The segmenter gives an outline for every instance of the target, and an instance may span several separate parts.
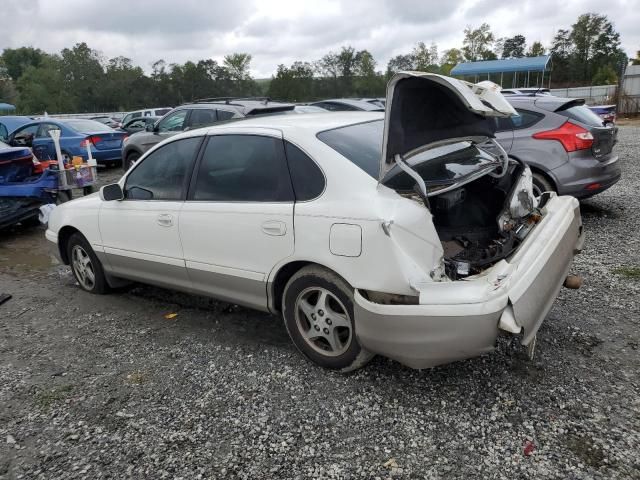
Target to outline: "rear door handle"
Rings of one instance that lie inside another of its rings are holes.
[[[264,222],[263,222],[261,227],[263,232],[268,235],[275,236],[282,236],[286,234],[286,225],[283,221],[269,220]]]
[[[157,223],[161,226],[165,227],[169,227],[173,225],[173,219],[172,215],[168,214],[160,214],[157,218]]]

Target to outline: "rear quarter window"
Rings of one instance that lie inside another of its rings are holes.
[[[376,120],[369,122],[355,124],[324,131],[317,134],[317,138],[363,170],[375,179],[377,179],[379,174],[379,164],[382,150],[383,130],[383,120]]]
[[[584,105],[577,105],[569,108],[558,110],[555,112],[558,114],[590,126],[601,127],[603,126],[603,119],[600,117],[586,106]]]
[[[324,190],[325,184],[325,180],[324,175],[317,164],[299,148],[289,142],[285,142],[285,150],[295,196],[297,201],[305,201],[312,200],[321,195]]]

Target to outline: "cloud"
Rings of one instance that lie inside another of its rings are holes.
[[[387,60],[396,54],[409,52],[418,41],[436,42],[441,50],[461,46],[464,27],[489,23],[496,37],[524,34],[529,43],[538,40],[548,46],[557,28],[569,28],[581,13],[596,11],[607,15],[621,34],[623,46],[631,56],[640,48],[640,11],[636,0],[610,0],[603,6],[602,0],[525,0],[507,4],[502,0],[467,0],[452,2],[437,0],[273,0],[200,1],[196,0],[93,0],[3,0],[3,27],[0,31],[0,49],[30,45],[53,53],[83,40],[106,57],[127,56],[148,71],[153,61],[162,58],[171,64],[211,57],[220,62],[225,54],[242,51],[253,55],[252,67],[255,77],[269,77],[280,63],[289,64],[296,60],[314,61],[330,51],[338,51],[344,44],[371,51],[378,62],[378,69],[384,70]]]

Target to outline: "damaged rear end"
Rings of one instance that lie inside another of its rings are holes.
[[[411,281],[418,300],[403,304],[392,297],[357,290],[355,312],[359,340],[364,347],[415,368],[423,368],[470,357],[492,350],[500,330],[519,335],[524,346],[531,344],[567,275],[575,252],[581,248],[582,232],[578,201],[571,197],[559,197],[549,192],[534,198],[531,173],[526,165],[509,158],[497,142],[493,141],[495,123],[490,117],[513,115],[513,109],[490,83],[472,85],[451,78],[421,73],[400,73],[392,79],[388,88],[383,146],[379,182],[410,201],[420,203],[430,212],[437,243],[442,247],[440,259],[419,281]],[[393,219],[386,219],[384,231],[390,237],[394,236]]]

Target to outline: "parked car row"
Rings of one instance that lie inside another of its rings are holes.
[[[491,352],[499,335],[511,335],[533,351],[537,333],[568,275],[574,254],[582,248],[583,236],[578,199],[549,192],[535,194],[528,163],[508,154],[493,138],[501,122],[525,123],[525,106],[549,134],[536,142],[566,156],[589,143],[600,144],[599,131],[583,128],[582,112],[538,103],[522,105],[520,114],[496,91],[480,84],[471,89],[462,82],[433,73],[398,73],[388,85],[386,112],[367,111],[288,115],[266,115],[294,110],[293,104],[251,100],[213,100],[179,107],[157,122],[151,131],[132,135],[125,149],[138,137],[145,150],[117,183],[102,187],[101,193],[66,203],[52,211],[46,235],[54,254],[70,267],[81,289],[102,294],[131,280],[210,296],[282,316],[293,343],[308,359],[321,366],[345,371],[361,368],[377,353],[414,368],[424,368]],[[221,117],[247,119],[197,128]]]
[[[582,99],[565,99],[553,96],[548,89],[505,89],[501,91],[518,112],[517,116],[497,120],[496,138],[510,155],[527,162],[532,169],[534,186],[537,193],[550,190],[583,198],[599,193],[617,182],[620,177],[620,170],[612,148],[616,141],[617,130],[612,122],[612,106],[599,107],[587,107]],[[58,122],[71,122],[63,132],[64,155],[87,155],[80,145],[87,137],[100,163],[112,164],[121,161],[125,171],[155,144],[180,132],[218,123],[259,115],[310,113],[345,111],[385,111],[385,98],[353,98],[329,99],[302,105],[271,101],[265,98],[213,98],[182,105],[174,109],[164,107],[129,112],[118,125],[107,116],[94,118],[105,123],[105,128],[100,132],[95,122],[90,129],[86,124],[80,132],[73,119],[63,120]],[[34,152],[38,158],[46,159],[53,154],[52,144],[46,132],[49,127],[34,131],[34,125],[26,126],[30,122],[45,122],[46,119],[36,120],[26,117],[0,117],[0,138],[9,143],[13,141],[21,145],[35,142]],[[120,134],[114,136],[106,125],[113,125]],[[9,133],[15,133],[14,138],[9,138]],[[31,140],[29,133],[36,136]]]
[[[60,143],[63,159],[67,164],[75,156],[87,159],[87,143],[96,162],[108,165],[114,165],[120,163],[122,142],[127,133],[115,130],[95,120],[77,118],[63,119],[65,120],[49,118],[34,120],[24,117],[19,121],[15,121],[10,124],[5,122],[5,117],[0,117],[0,139],[12,147],[27,147],[31,149],[35,157],[39,160],[47,160],[56,159],[56,153],[53,140],[49,134],[51,130],[61,130]],[[10,132],[7,125],[12,125]]]

